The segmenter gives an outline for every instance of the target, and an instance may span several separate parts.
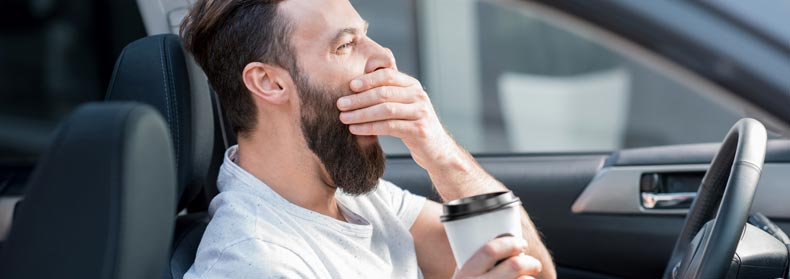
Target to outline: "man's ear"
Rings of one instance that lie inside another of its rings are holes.
[[[253,62],[246,65],[242,73],[243,80],[246,87],[251,93],[269,103],[276,104],[283,104],[287,102],[289,97],[287,90],[286,78],[289,73],[282,68],[259,62]]]

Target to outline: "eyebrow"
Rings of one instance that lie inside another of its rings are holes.
[[[340,30],[331,41],[329,45],[333,46],[337,45],[343,37],[345,35],[356,35],[360,32],[358,28],[351,27],[347,27]],[[364,32],[367,32],[369,26],[369,22],[368,21],[364,21]]]

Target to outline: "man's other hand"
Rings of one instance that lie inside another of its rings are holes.
[[[516,278],[523,279],[528,278],[541,272],[542,268],[541,263],[535,258],[522,253],[527,248],[527,244],[525,240],[514,237],[501,237],[492,240],[487,243],[481,248],[458,270],[453,278],[457,279],[466,278]]]

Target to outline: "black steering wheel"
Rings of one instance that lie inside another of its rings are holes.
[[[668,265],[663,277],[669,279],[680,278],[725,278],[746,222],[760,176],[766,151],[767,135],[765,128],[761,123],[753,119],[741,119],[729,131],[703,179],[695,200],[686,218],[684,227],[676,243]]]

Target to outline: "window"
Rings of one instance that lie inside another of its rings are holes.
[[[538,153],[610,151],[623,148],[720,141],[734,122],[743,116],[740,110],[713,99],[711,93],[672,78],[644,60],[622,52],[613,41],[585,26],[563,20],[553,13],[544,13],[531,4],[513,1],[453,0],[416,1],[418,33],[411,37],[400,35],[401,40],[415,40],[418,44],[401,44],[401,48],[411,45],[418,48],[419,65],[409,67],[419,69],[419,77],[426,88],[442,121],[460,143],[474,153]],[[404,154],[408,152],[397,139],[383,138],[382,143],[389,154]],[[383,41],[389,34],[383,30],[373,29],[375,22],[371,21],[371,37]],[[363,17],[370,19],[375,16],[366,12],[383,11],[379,6],[360,11]],[[393,47],[400,68],[405,68],[399,50]]]
[[[135,1],[11,1],[0,5],[0,89],[0,160],[33,160],[48,147],[55,128],[72,109],[83,102],[103,100],[115,60],[124,46],[135,39],[146,36]]]

